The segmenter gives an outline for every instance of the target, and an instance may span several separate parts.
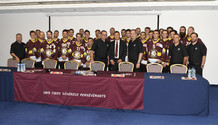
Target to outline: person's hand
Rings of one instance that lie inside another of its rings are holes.
[[[65,60],[66,60],[66,56],[63,56],[62,54],[62,59]]]
[[[122,59],[120,59],[116,62],[118,63],[122,62]]]
[[[17,57],[15,58],[17,62],[20,62],[20,59]]]
[[[136,66],[137,69],[140,68],[140,63],[137,63]]]
[[[114,65],[115,65],[115,64],[114,60],[110,60],[111,64]]]
[[[161,60],[158,60],[157,63],[161,63]]]
[[[204,67],[204,65],[201,65],[201,69],[205,68]]]
[[[86,62],[86,66],[87,68],[91,65],[90,64],[89,62]]]
[[[166,67],[167,65],[166,61],[165,63],[164,61],[163,67]]]
[[[94,60],[91,60],[90,63],[94,63]]]
[[[79,62],[79,66],[83,65],[82,64],[82,62]]]

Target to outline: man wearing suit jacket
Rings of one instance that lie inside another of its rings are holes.
[[[115,31],[114,36],[115,38],[113,39],[115,40],[110,43],[109,52],[109,58],[110,62],[109,69],[111,71],[117,71],[118,69],[118,64],[123,61],[125,61],[125,58],[127,53],[127,49],[126,42],[121,40],[120,37],[120,33],[117,31]]]

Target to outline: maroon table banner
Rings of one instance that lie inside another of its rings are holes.
[[[79,106],[94,107],[106,108],[117,109],[144,109],[143,97],[144,89],[144,79],[143,74],[138,73],[136,77],[115,78],[110,76],[108,72],[101,73],[100,75],[94,76],[85,76],[65,74],[62,75],[45,73],[28,73],[14,72],[14,82],[15,96],[15,100],[20,101],[38,103],[54,104],[63,105]]]

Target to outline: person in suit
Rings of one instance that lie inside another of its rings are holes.
[[[112,71],[117,71],[118,69],[118,64],[123,61],[125,61],[125,59],[127,52],[127,47],[126,42],[121,40],[120,37],[120,33],[117,31],[115,31],[114,36],[114,41],[111,42],[109,48],[109,61],[110,59],[109,70]]]

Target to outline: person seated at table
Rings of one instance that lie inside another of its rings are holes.
[[[47,31],[46,33],[47,37],[47,40],[43,43],[42,44],[42,49],[43,51],[42,56],[42,60],[52,59],[57,60],[57,47],[56,43],[55,43],[53,38],[52,37],[52,33],[51,31]]]
[[[175,34],[173,40],[174,42],[171,46],[170,44],[169,51],[170,65],[175,64],[182,64],[187,65],[188,55],[186,48],[180,41],[180,36],[179,34]]]
[[[108,56],[109,42],[107,40],[107,31],[103,30],[101,32],[101,39],[96,40],[93,45],[91,49],[91,63],[94,63],[94,61],[99,61],[104,62],[105,66],[104,72],[105,71],[107,70],[108,63],[109,65]]]
[[[71,53],[72,55],[72,49],[70,49],[71,44],[72,44],[70,40],[68,38],[68,32],[66,29],[62,31],[62,34],[63,38],[59,41],[58,46],[58,64],[60,67],[60,69],[64,69],[64,63],[68,61],[69,61],[69,57]]]
[[[90,66],[91,56],[91,49],[94,42],[95,41],[91,38],[89,38],[88,40],[87,47],[86,45],[84,55],[85,61],[85,65],[83,65],[87,68],[91,67]]]
[[[25,56],[25,43],[22,42],[22,34],[18,33],[16,35],[16,41],[13,43],[11,45],[10,53],[12,57],[16,59],[17,62],[21,62],[21,60],[25,58],[26,54]]]
[[[120,39],[120,34],[117,30],[116,32],[115,30],[114,35],[115,40],[110,43],[109,50],[109,61],[110,59],[109,70],[112,71],[117,71],[118,69],[118,64],[123,61],[124,61],[127,53],[127,47],[125,42]]]
[[[80,70],[85,62],[85,59],[83,53],[84,55],[85,49],[85,47],[83,42],[82,41],[82,35],[79,33],[77,33],[76,36],[76,42],[73,44],[71,44],[70,49],[72,50],[72,54],[69,56],[70,60],[76,61],[79,65]]]

